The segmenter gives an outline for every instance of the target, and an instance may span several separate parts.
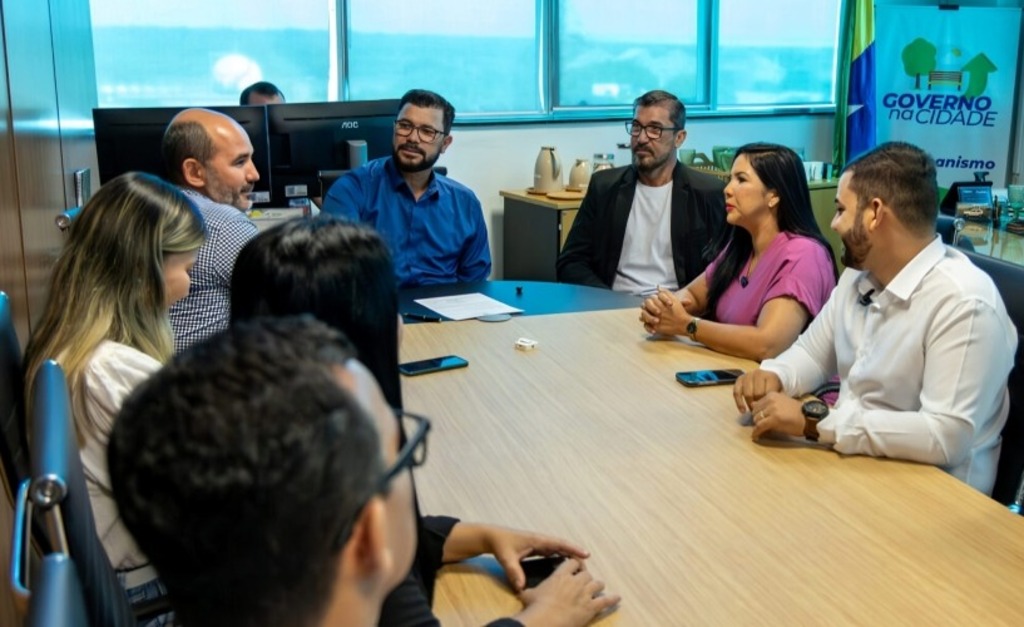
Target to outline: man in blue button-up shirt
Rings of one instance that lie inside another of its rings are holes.
[[[491,263],[486,227],[480,202],[472,191],[463,185],[433,171],[433,166],[452,141],[450,132],[455,113],[453,106],[438,94],[424,90],[411,90],[402,97],[394,131],[392,156],[374,160],[344,175],[328,191],[322,208],[326,212],[368,224],[380,232],[391,250],[400,287],[485,280],[490,275]]]

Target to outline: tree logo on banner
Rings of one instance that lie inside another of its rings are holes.
[[[905,73],[914,79],[914,90],[921,90],[922,78],[926,79],[927,88],[930,92],[934,86],[942,86],[953,87],[958,93],[963,86],[965,73],[967,77],[967,84],[961,95],[966,98],[975,98],[984,93],[988,83],[988,75],[998,70],[990,59],[981,51],[964,64],[956,63],[963,54],[959,48],[952,48],[949,53],[949,60],[944,67],[940,66],[937,47],[929,41],[919,37],[910,42],[903,50],[901,56]]]

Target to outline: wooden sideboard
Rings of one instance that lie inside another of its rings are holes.
[[[504,279],[511,280],[556,281],[556,261],[577,213],[581,200],[555,200],[542,195],[530,194],[523,190],[504,190],[499,193],[504,199]]]

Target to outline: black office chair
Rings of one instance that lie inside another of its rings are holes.
[[[953,245],[964,250],[975,251],[974,245],[968,237],[960,237],[959,232],[963,229],[964,223],[963,219],[957,219],[952,216],[939,213],[936,224],[936,230],[945,244],[949,245]]]
[[[1024,358],[1024,340],[1021,336],[1024,326],[1024,267],[980,254],[964,251],[973,263],[987,273],[992,279],[1000,293],[1009,315],[1017,330],[1018,344],[1013,367],[1008,380],[1010,407],[1008,419],[1002,431],[1002,445],[992,497],[996,500],[1007,505],[1012,504],[1019,489],[1024,483],[1024,368],[1021,363]]]
[[[18,503],[18,520],[26,520],[22,511],[28,507],[38,508],[45,520],[49,539],[55,551],[71,556],[82,586],[89,625],[96,627],[135,627],[137,618],[97,535],[69,403],[67,385],[63,371],[57,363],[51,360],[43,364],[36,375],[32,396],[31,443],[31,481],[24,501]],[[25,547],[23,543],[19,548],[24,553]]]
[[[24,414],[24,383],[20,345],[14,327],[10,303],[7,295],[0,291],[0,472],[3,476],[3,487],[7,495],[8,502],[13,503],[19,485],[28,476],[28,461]]]
[[[43,558],[33,581],[27,619],[25,623],[25,627],[89,627],[83,591],[74,565],[67,555],[60,553],[51,553]]]

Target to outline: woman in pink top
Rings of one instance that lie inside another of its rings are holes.
[[[837,270],[833,253],[814,220],[808,187],[800,158],[788,147],[758,142],[738,148],[732,167],[730,181],[724,190],[727,227],[715,248],[721,251],[705,272],[675,294],[664,290],[644,301],[639,318],[649,333],[686,335],[719,352],[760,361],[775,356],[789,347],[825,303],[836,283]]]

